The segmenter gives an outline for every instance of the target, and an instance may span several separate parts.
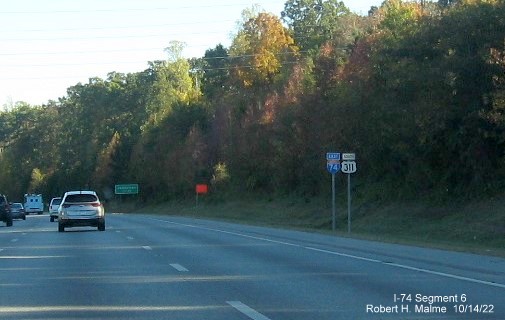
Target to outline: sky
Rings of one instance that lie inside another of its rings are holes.
[[[244,9],[250,8],[256,4],[266,11],[280,16],[286,0],[258,0],[254,1],[240,0],[189,0],[183,1],[155,0],[0,0],[0,105],[4,110],[19,100],[34,105],[41,105],[66,95],[66,89],[79,83],[87,83],[90,78],[97,77],[105,79],[109,72],[139,72],[147,69],[149,61],[167,59],[165,49],[173,40],[185,43],[183,57],[203,57],[206,50],[221,44],[228,48]],[[343,0],[346,6],[358,14],[366,15],[371,6],[379,6],[383,0]]]

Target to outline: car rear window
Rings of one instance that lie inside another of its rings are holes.
[[[98,199],[95,195],[89,194],[76,194],[72,195],[67,195],[67,197],[65,199],[65,203],[73,203],[90,202],[94,202],[98,201]]]
[[[61,203],[62,199],[54,199],[53,201],[52,199],[51,205],[59,205]]]
[[[22,208],[22,205],[18,203],[13,203],[11,206],[11,208]]]

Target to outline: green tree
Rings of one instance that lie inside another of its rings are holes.
[[[205,97],[211,100],[215,100],[217,97],[225,95],[222,93],[229,90],[228,85],[230,74],[230,67],[228,50],[220,44],[213,49],[206,50],[203,60],[204,60],[204,65],[203,69],[204,73],[202,81],[202,91]]]
[[[149,122],[155,124],[160,121],[171,112],[172,107],[177,103],[188,103],[199,98],[199,91],[195,88],[193,80],[191,76],[191,67],[188,61],[182,57],[183,44],[179,42],[171,42],[171,45],[165,49],[168,55],[168,60],[164,61],[149,62],[149,69],[144,72],[152,79],[152,84],[149,88],[149,99],[147,103],[147,108],[149,115]]]
[[[196,178],[208,168],[208,152],[204,137],[208,127],[209,117],[208,109],[200,104],[191,104],[187,105],[182,103],[174,106],[172,112],[160,122],[158,126],[151,128],[145,132],[135,147],[130,163],[131,177],[143,185],[146,195],[161,196],[166,199],[179,195],[184,195],[191,191]]]
[[[334,0],[289,0],[285,2],[284,10],[281,14],[283,19],[289,26],[293,32],[293,36],[297,44],[302,51],[318,49],[325,43],[333,38],[341,17],[350,14],[349,10],[342,1]]]

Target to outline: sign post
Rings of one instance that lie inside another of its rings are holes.
[[[347,182],[348,186],[347,191],[347,198],[348,206],[347,204],[348,218],[348,232],[350,235],[351,231],[351,185],[350,174],[356,172],[356,170],[355,153],[343,153],[342,156],[343,161],[342,164],[342,172],[347,174]]]
[[[336,191],[335,182],[335,174],[339,171],[341,167],[340,162],[340,158],[341,154],[337,152],[329,152],[326,154],[327,164],[327,168],[328,172],[332,175],[332,231],[336,231],[336,210],[335,195]]]
[[[195,188],[196,198],[196,206],[198,206],[198,200],[199,194],[204,194],[208,193],[208,185],[206,184],[196,184]]]

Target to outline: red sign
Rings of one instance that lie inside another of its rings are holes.
[[[208,185],[206,184],[197,184],[196,187],[196,193],[199,194],[206,194],[208,191]]]

